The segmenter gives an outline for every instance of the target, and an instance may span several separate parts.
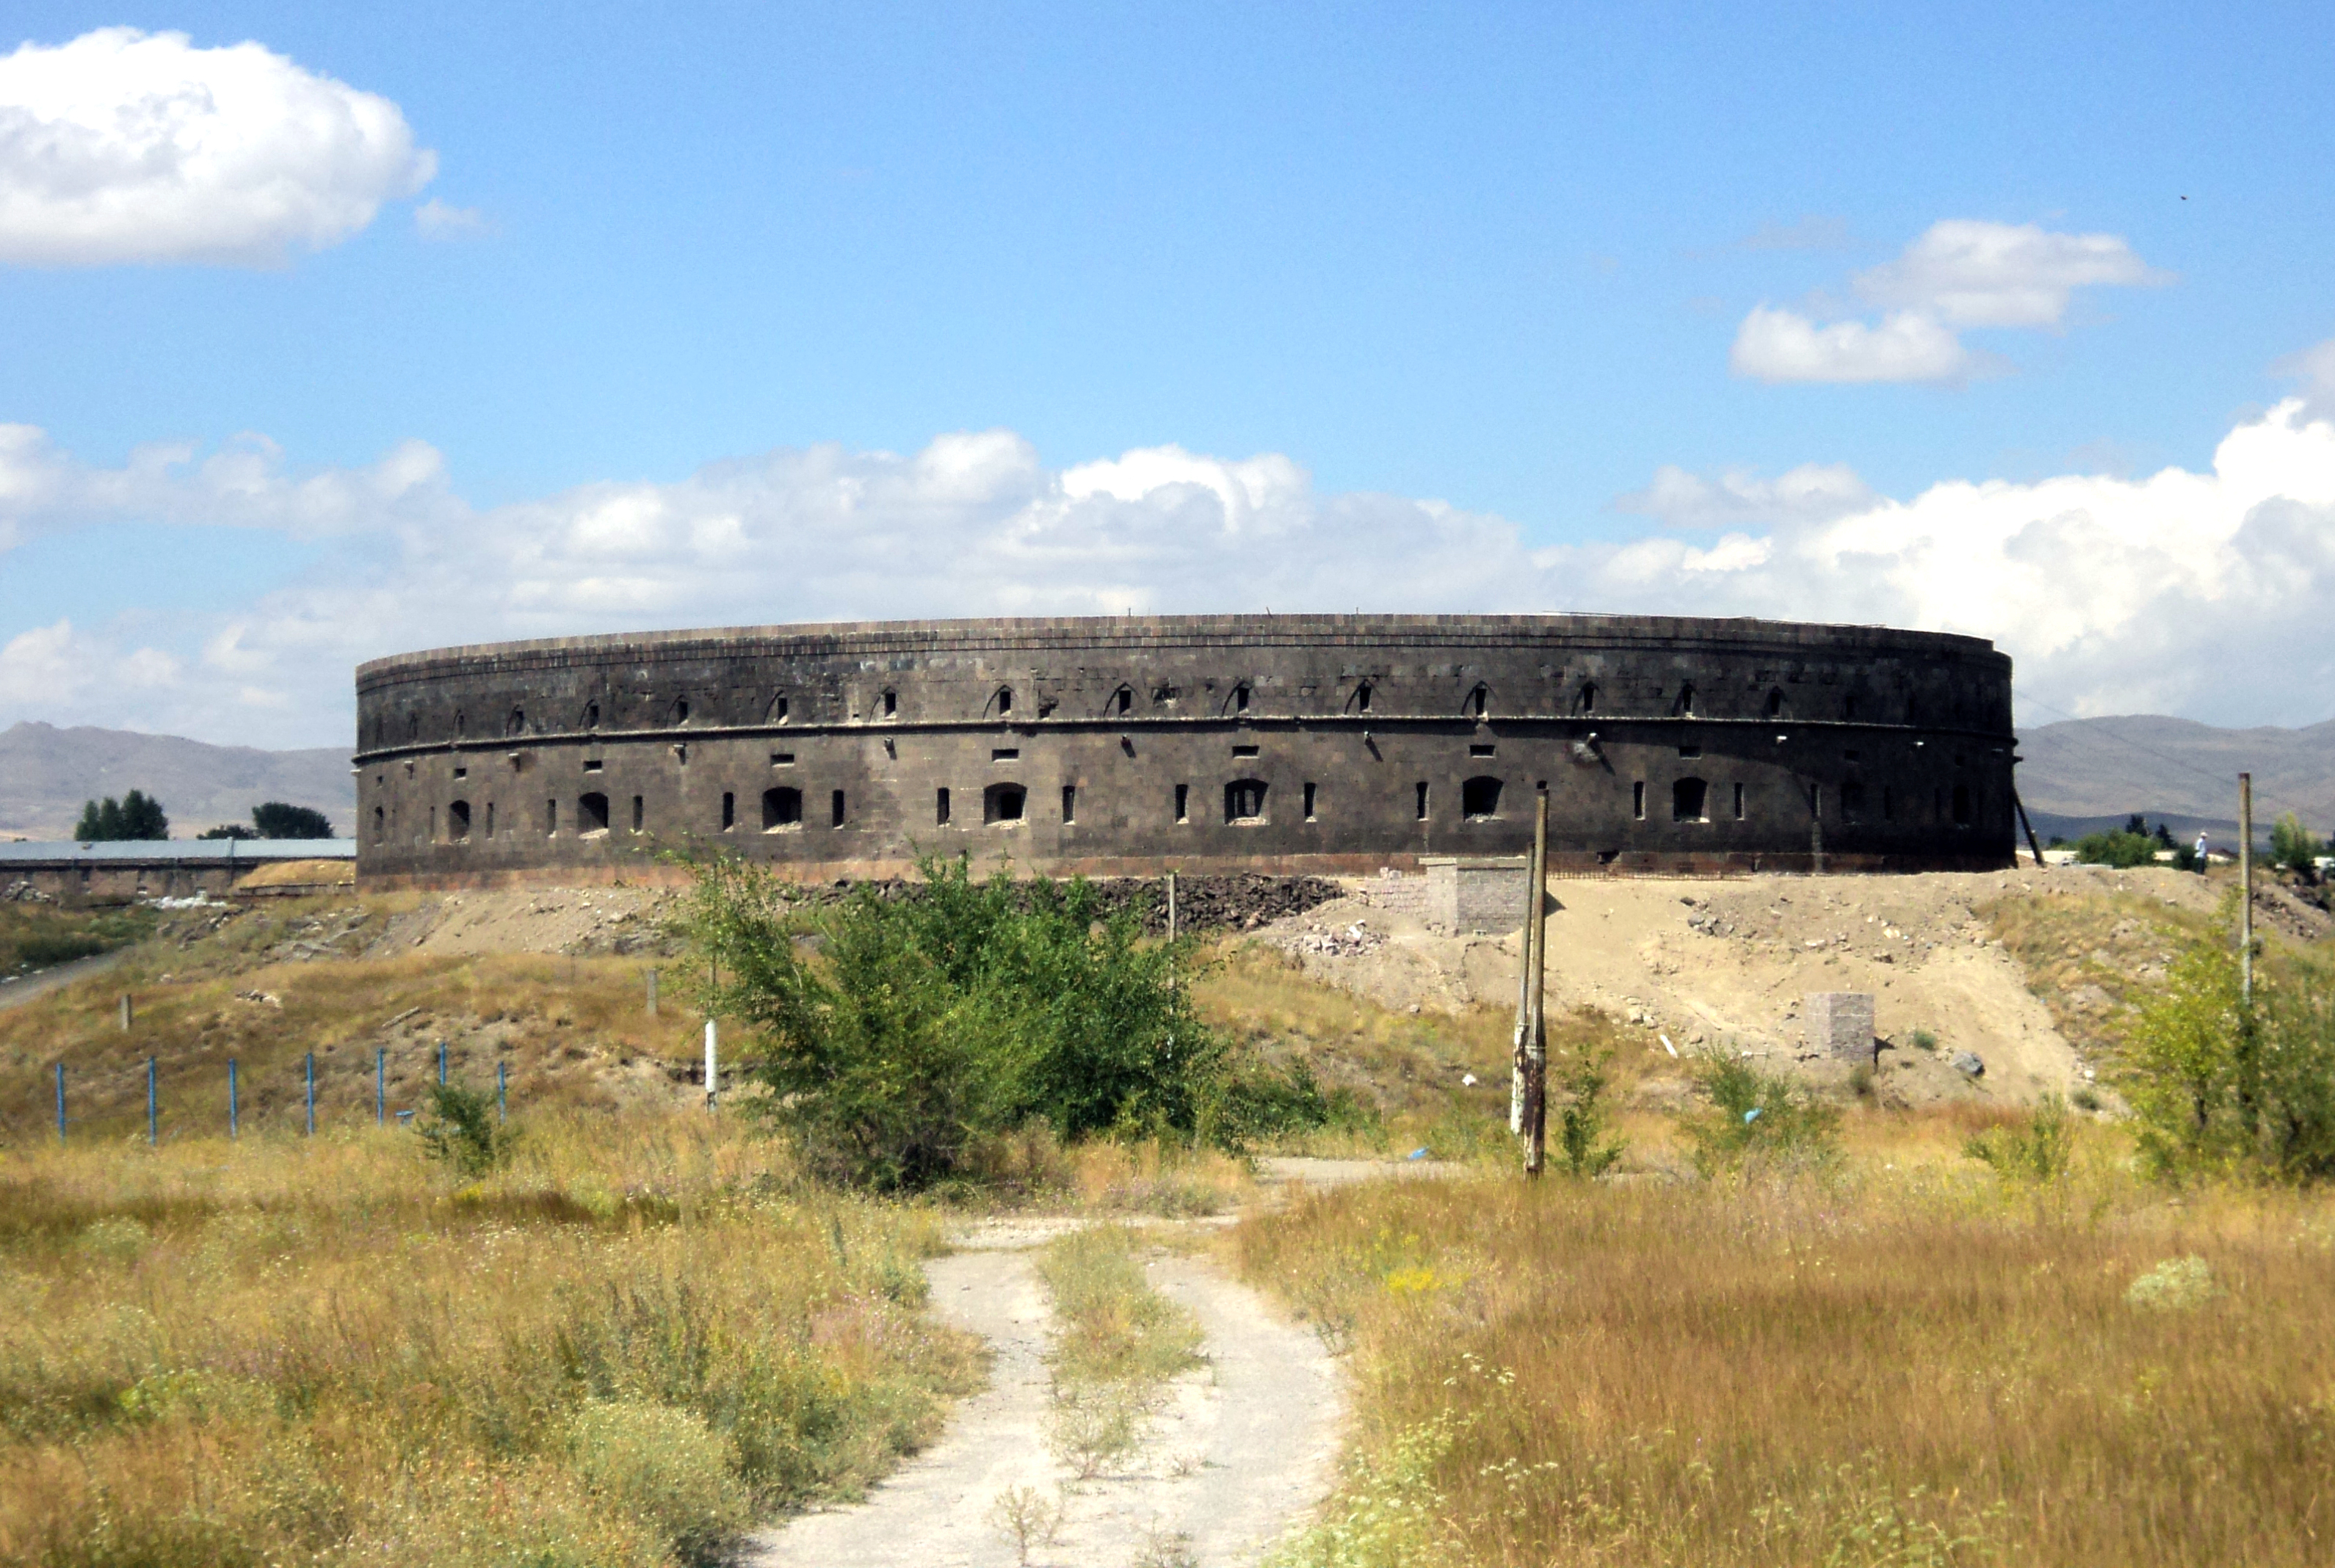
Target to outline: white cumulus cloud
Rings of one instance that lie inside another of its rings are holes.
[[[2224,721],[2317,721],[2335,707],[2335,426],[2295,397],[2228,431],[2209,465],[2133,478],[2069,474],[2033,483],[1947,480],[1903,499],[1877,494],[1846,466],[1807,465],[1778,476],[1664,469],[1619,507],[1662,524],[1623,541],[1537,546],[1509,520],[1410,497],[1318,491],[1301,465],[1278,453],[1228,459],[1159,447],[1056,469],[1011,431],[954,432],[908,454],[817,446],[722,461],[673,483],[597,483],[489,508],[464,500],[432,449],[410,442],[364,468],[297,472],[267,443],[247,438],[217,453],[156,446],[118,467],[84,466],[34,429],[0,429],[0,542],[125,518],[183,526],[190,561],[218,528],[269,528],[303,540],[313,563],[293,580],[201,614],[143,612],[113,622],[0,628],[0,726],[19,718],[111,724],[266,744],[327,743],[348,736],[354,663],[392,651],[498,639],[702,625],[924,616],[1244,611],[1627,612],[1748,615],[1928,627],[1990,636],[2016,658],[2020,692],[2073,712],[2169,711]]]
[[[257,43],[199,49],[186,34],[109,26],[54,46],[26,43],[0,60],[0,261],[51,266],[180,261],[266,266],[296,249],[326,248],[366,227],[383,202],[414,194],[434,176],[435,154],[418,148],[396,103],[303,68]]]
[[[2049,232],[2039,226],[1950,218],[1934,224],[1894,259],[1853,278],[1857,295],[1884,312],[1877,324],[1850,318],[1821,324],[1807,313],[1761,304],[1746,315],[1730,352],[1730,366],[1736,374],[1771,382],[1951,382],[2001,363],[1968,349],[1957,334],[1967,327],[2053,329],[2062,326],[2076,289],[2093,286],[2146,286],[2169,282],[2167,276],[2147,266],[2119,236]]]

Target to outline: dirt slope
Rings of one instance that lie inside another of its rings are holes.
[[[1801,1020],[1804,997],[1817,991],[1864,991],[1875,995],[1877,1033],[1905,1046],[1918,1029],[1936,1036],[1937,1052],[1884,1052],[1883,1075],[1909,1101],[1957,1094],[2020,1100],[2084,1081],[2090,1066],[2059,1031],[2018,962],[1992,936],[1976,911],[1993,901],[2071,891],[2121,891],[2203,914],[2213,909],[2218,891],[2199,878],[2169,871],[2076,867],[1996,874],[1555,881],[1549,919],[1551,1006],[1596,1006],[1641,1027],[1650,1051],[1724,1050],[1810,1070]],[[1366,881],[1353,896],[1269,929],[1266,938],[1293,953],[1308,973],[1394,1008],[1513,1007],[1518,981],[1520,937],[1438,937],[1407,916],[1370,904]],[[1977,1054],[1986,1070],[1975,1082],[1952,1070],[1950,1059],[1962,1050]]]

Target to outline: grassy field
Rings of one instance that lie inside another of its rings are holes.
[[[106,952],[138,941],[152,930],[156,923],[151,913],[134,909],[73,911],[34,903],[0,903],[0,974],[14,974]]]
[[[1240,1268],[1352,1350],[1358,1414],[1348,1477],[1332,1508],[1291,1559],[1303,1564],[2094,1564],[2323,1563],[2335,1515],[2335,1209],[2322,1199],[2224,1192],[2176,1203],[2121,1174],[2119,1138],[2097,1132],[2065,1186],[2014,1189],[1950,1155],[1958,1129],[1867,1113],[1852,1118],[1852,1155],[1827,1176],[1669,1186],[1471,1181],[1345,1190],[1244,1224],[1235,1241]]]
[[[292,903],[232,917],[181,911],[106,973],[0,1012],[0,1146],[53,1136],[53,1063],[66,1061],[71,1119],[75,1137],[143,1136],[146,1059],[156,1059],[163,1138],[210,1137],[227,1132],[227,1061],[237,1060],[245,1130],[293,1129],[305,1121],[303,1056],[316,1054],[320,1128],[352,1130],[373,1119],[375,1050],[386,1050],[390,1108],[414,1108],[435,1077],[435,1042],[447,1041],[450,1075],[491,1086],[499,1065],[509,1071],[514,1108],[669,1107],[689,1092],[664,1070],[698,1059],[702,1022],[667,998],[658,1019],[645,1014],[645,959],[534,955],[346,957],[376,935],[394,907],[376,901],[359,907]],[[121,1030],[117,999],[126,991],[136,999],[133,1028]]]
[[[182,1139],[156,1151],[117,1140],[0,1155],[0,1560],[53,1564],[421,1563],[654,1564],[702,1558],[727,1534],[791,1503],[855,1490],[935,1429],[946,1397],[976,1380],[971,1345],[922,1321],[919,1256],[937,1244],[930,1218],[800,1186],[774,1145],[701,1113],[606,1118],[544,1112],[523,1122],[515,1163],[482,1183],[456,1188],[406,1134],[364,1130],[316,1138]]]

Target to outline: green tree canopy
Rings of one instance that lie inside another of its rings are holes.
[[[109,842],[168,839],[170,825],[160,801],[134,788],[118,801],[112,798],[86,801],[74,837],[82,842]]]
[[[257,837],[270,839],[326,839],[334,837],[332,824],[325,814],[314,808],[278,801],[268,801],[254,807],[252,814]]]

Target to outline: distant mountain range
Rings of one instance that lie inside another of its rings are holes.
[[[2017,784],[2039,834],[2069,837],[2122,824],[2129,813],[2141,812],[2186,840],[2203,828],[2218,837],[2235,837],[2239,772],[2252,772],[2257,837],[2266,837],[2271,822],[2290,809],[2323,837],[2335,824],[2335,720],[2301,729],[2223,729],[2174,717],[2137,715],[2062,721],[2026,731],[2021,735]]]
[[[182,738],[84,727],[64,728],[25,721],[0,732],[0,835],[59,840],[71,835],[85,800],[141,789],[163,802],[174,837],[191,837],[207,828],[233,822],[249,826],[252,806],[277,799],[325,811],[340,834],[353,831],[355,798],[347,747],[282,751],[217,746]]]
[[[2027,731],[2021,738],[2018,786],[2039,835],[2075,837],[2141,813],[2187,840],[2202,828],[2225,838],[2235,831],[2238,771],[2252,770],[2259,834],[2282,811],[2293,810],[2322,836],[2335,826],[2335,721],[2301,729],[2226,729],[2162,716],[2124,716],[2059,722]],[[272,751],[102,729],[21,722],[0,733],[0,834],[63,838],[70,833],[84,800],[140,789],[162,799],[179,837],[226,822],[248,823],[251,806],[275,799],[323,810],[343,833],[354,830],[354,787],[346,747]]]

